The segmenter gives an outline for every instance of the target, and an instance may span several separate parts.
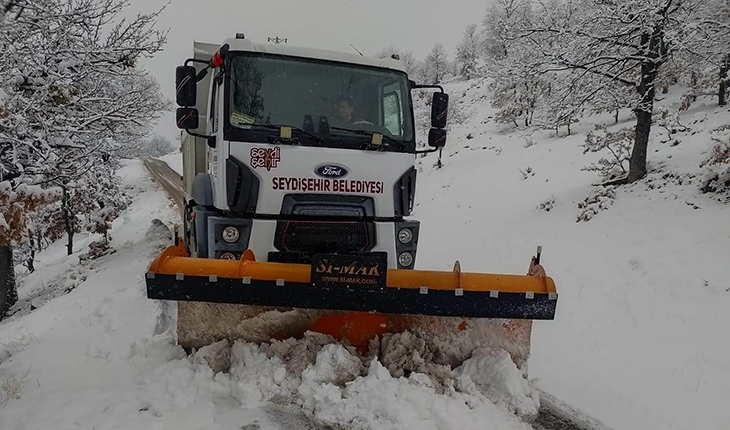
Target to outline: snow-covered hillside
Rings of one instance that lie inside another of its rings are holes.
[[[528,260],[537,245],[543,245],[545,268],[557,283],[559,297],[556,321],[535,322],[530,372],[537,385],[616,429],[722,429],[730,419],[727,402],[730,397],[730,348],[726,331],[730,324],[730,285],[724,273],[726,257],[730,251],[729,207],[700,192],[701,163],[714,143],[707,132],[730,122],[730,108],[717,108],[714,99],[701,100],[680,118],[691,130],[673,136],[680,144],[664,143],[667,131],[655,126],[649,149],[651,172],[645,181],[615,189],[615,199],[586,223],[575,221],[584,210],[577,205],[599,188],[591,185],[600,181],[597,175],[580,169],[607,154],[582,154],[585,135],[598,121],[613,125],[611,115],[583,120],[573,128],[573,136],[554,137],[554,132],[518,133],[510,126],[501,127],[491,122],[485,84],[473,81],[445,86],[472,116],[467,122],[451,132],[442,170],[433,169],[434,156],[425,157],[417,188],[418,206],[414,215],[422,221],[417,266],[448,270],[458,257],[464,270],[515,273],[526,273]],[[676,91],[659,103],[669,107],[678,100]],[[627,113],[614,128],[634,125]],[[550,211],[538,209],[543,202]]]
[[[730,350],[725,332],[730,324],[730,286],[723,272],[723,259],[730,251],[728,207],[699,192],[700,164],[712,144],[707,132],[729,121],[728,110],[698,104],[681,119],[692,130],[676,135],[680,145],[665,142],[658,128],[649,146],[652,171],[645,181],[617,188],[591,220],[577,223],[581,202],[596,190],[597,175],[580,169],[602,155],[583,155],[580,145],[596,119],[582,120],[568,137],[539,132],[529,135],[493,124],[482,82],[449,83],[445,88],[471,117],[451,131],[442,169],[434,169],[435,154],[420,159],[415,218],[422,220],[417,267],[450,270],[459,258],[463,270],[524,274],[537,244],[543,246],[543,264],[556,283],[560,295],[556,320],[535,322],[529,371],[532,383],[617,429],[722,429],[730,419],[726,403],[730,395]],[[143,274],[152,258],[170,241],[166,228],[150,221],[172,222],[178,215],[163,191],[151,182],[139,161],[130,161],[120,174],[138,193],[131,208],[113,224],[112,245],[117,252],[85,266],[78,263],[78,254],[67,258],[60,243],[41,254],[37,272],[22,279],[20,298],[57,296],[52,292],[64,288],[64,294],[49,301],[38,300],[38,310],[0,322],[0,429],[265,429],[306,427],[297,409],[325,423],[351,428],[414,429],[528,429],[512,412],[529,412],[535,405],[533,389],[524,385],[502,354],[487,352],[469,363],[454,382],[456,390],[436,386],[418,372],[397,380],[377,363],[355,361],[347,349],[316,336],[263,348],[237,343],[232,349],[230,373],[214,373],[200,357],[187,357],[172,344],[166,307],[145,298]],[[173,169],[179,168],[179,154],[167,156]],[[366,372],[342,389],[336,383]],[[77,241],[78,253],[92,238]],[[292,349],[308,352],[297,359]]]

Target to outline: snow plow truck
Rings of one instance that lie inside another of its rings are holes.
[[[529,356],[532,321],[554,319],[558,295],[553,281],[540,264],[540,250],[531,258],[527,275],[462,272],[458,260],[450,271],[415,269],[420,222],[412,218],[417,180],[416,154],[439,151],[446,143],[448,96],[440,85],[420,85],[410,79],[397,55],[385,59],[278,44],[258,44],[239,34],[219,44],[194,42],[194,55],[176,68],[177,125],[182,134],[183,180],[186,192],[182,227],[174,242],[152,262],[146,274],[147,298],[177,302],[177,343],[190,351],[224,339],[260,342],[304,336],[307,331],[328,334],[365,352],[384,334],[408,331],[426,339],[448,365],[467,359],[475,348],[488,346],[506,349],[520,368]],[[416,90],[430,92],[431,123],[427,144],[417,145],[412,93]]]

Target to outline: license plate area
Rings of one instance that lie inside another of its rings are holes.
[[[311,261],[311,282],[315,286],[335,289],[339,288],[360,289],[376,291],[382,291],[386,288],[387,274],[387,252],[377,253],[349,254],[313,254]]]

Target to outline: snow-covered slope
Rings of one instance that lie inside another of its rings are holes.
[[[580,202],[597,189],[598,176],[580,169],[606,154],[583,155],[580,145],[595,121],[613,122],[611,117],[582,120],[569,137],[554,137],[554,132],[536,133],[528,137],[535,144],[525,149],[527,136],[488,121],[492,109],[480,102],[487,95],[484,85],[472,82],[447,85],[447,91],[463,100],[473,116],[450,135],[442,169],[433,169],[434,155],[424,159],[418,183],[416,217],[422,220],[417,266],[448,270],[458,257],[464,270],[515,273],[526,273],[529,257],[537,245],[543,245],[543,263],[557,284],[559,297],[556,321],[535,322],[530,372],[537,385],[617,429],[725,429],[730,419],[730,344],[726,330],[730,325],[730,287],[724,270],[730,247],[729,207],[700,192],[700,164],[713,144],[707,132],[730,121],[730,109],[698,104],[680,118],[692,130],[674,136],[681,141],[677,147],[665,142],[666,131],[656,126],[650,143],[649,160],[654,169],[646,181],[616,189],[614,203],[587,222],[576,222]],[[555,198],[549,211],[538,210],[539,204]],[[634,125],[625,114],[618,127]],[[676,93],[669,96],[662,106],[676,100]],[[522,179],[529,167],[533,173]]]

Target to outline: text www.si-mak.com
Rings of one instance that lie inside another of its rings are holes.
[[[329,276],[323,276],[322,279],[325,282],[350,283],[348,284],[376,284],[376,279],[363,279],[347,277]]]

